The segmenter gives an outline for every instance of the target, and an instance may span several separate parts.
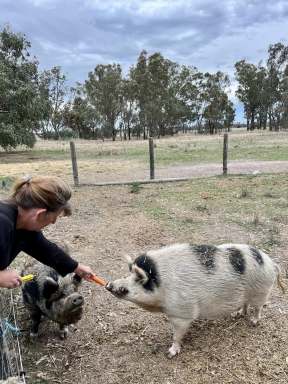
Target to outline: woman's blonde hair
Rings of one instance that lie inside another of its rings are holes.
[[[51,212],[62,210],[64,215],[67,216],[71,215],[71,208],[69,202],[72,192],[68,184],[58,177],[46,176],[39,176],[31,177],[29,176],[16,181],[12,188],[12,192],[10,198],[16,205],[24,209],[39,208],[44,208]]]

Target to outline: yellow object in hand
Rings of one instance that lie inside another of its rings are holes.
[[[24,284],[24,282],[28,282],[34,279],[34,275],[33,274],[29,274],[21,277],[21,280]]]

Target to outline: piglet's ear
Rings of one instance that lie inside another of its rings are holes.
[[[82,279],[79,275],[75,274],[74,274],[72,278],[72,283],[76,286],[78,286],[80,283],[81,285]]]
[[[148,281],[148,277],[146,273],[143,269],[138,267],[138,266],[134,264],[132,267],[132,273],[135,273],[136,277],[136,281],[137,281],[143,285]]]
[[[51,277],[47,277],[44,283],[43,288],[43,297],[47,299],[49,299],[53,293],[54,293],[58,290],[59,286],[57,282],[53,279]]]

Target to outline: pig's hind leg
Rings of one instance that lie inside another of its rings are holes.
[[[173,328],[173,343],[168,352],[168,357],[171,358],[175,356],[180,353],[181,347],[181,342],[191,323],[191,320],[184,319],[180,318],[170,317],[169,320],[171,321]]]
[[[266,304],[269,299],[271,292],[272,287],[270,289],[263,292],[258,292],[250,299],[250,303],[255,309],[254,316],[251,317],[250,320],[251,325],[255,326],[258,325],[259,321],[261,320],[262,310],[264,305],[266,305]]]

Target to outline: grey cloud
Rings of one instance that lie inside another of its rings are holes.
[[[218,2],[207,0],[197,2],[193,0],[168,2],[169,6],[146,12],[140,9],[144,0],[124,3],[121,8],[118,3],[107,0],[105,4],[90,1],[70,0],[57,1],[21,0],[14,2],[10,0],[1,0],[0,23],[9,22],[13,28],[26,33],[28,39],[31,40],[33,53],[38,57],[42,67],[50,67],[54,65],[61,65],[71,79],[82,80],[98,63],[118,62],[126,68],[135,63],[137,57],[143,48],[151,52],[160,51],[171,60],[202,67],[209,60],[205,68],[214,66],[214,70],[231,67],[233,63],[227,64],[227,60],[237,55],[240,48],[244,51],[243,35],[252,42],[254,38],[254,28],[264,28],[270,21],[282,23],[288,12],[288,3],[281,1],[262,1],[258,0],[240,1],[223,0]],[[218,58],[216,46],[223,53],[227,39],[232,37],[241,41],[242,47],[227,46],[227,54]],[[254,48],[258,55],[263,56],[263,46]],[[280,28],[281,36],[286,34]]]

